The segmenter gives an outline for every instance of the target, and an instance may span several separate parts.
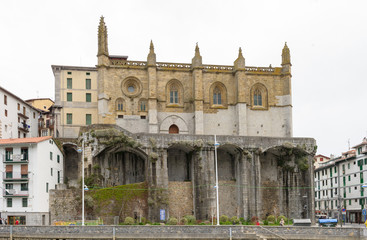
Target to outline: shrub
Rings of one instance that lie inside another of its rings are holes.
[[[268,220],[264,220],[263,223],[265,225],[269,225],[269,224]]]
[[[251,219],[251,223],[254,224],[260,219],[256,216],[253,216]]]
[[[133,225],[134,223],[134,219],[131,217],[126,217],[124,221],[124,224],[129,225]]]
[[[181,220],[181,224],[183,225],[187,225],[188,223],[188,221],[184,216]]]
[[[224,222],[223,223],[228,221],[229,219],[229,217],[225,215],[220,216],[220,220],[219,218],[220,222]]]
[[[191,215],[187,215],[183,217],[186,219],[187,219],[187,223],[188,225],[192,225],[196,224],[196,220],[195,216]]]
[[[274,215],[269,215],[266,220],[269,222],[270,222],[274,223],[275,221],[276,220]]]
[[[277,222],[280,222],[281,218],[282,220],[283,218],[284,222],[287,222],[287,218],[285,216],[281,215],[279,217],[278,215]]]
[[[235,216],[234,216],[229,220],[233,223],[232,224],[236,225],[240,223],[240,220]]]
[[[146,218],[145,217],[141,217],[140,222],[144,224],[148,223],[147,222]]]
[[[178,221],[176,218],[169,218],[167,222],[168,225],[177,225]]]

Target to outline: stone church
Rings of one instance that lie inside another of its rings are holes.
[[[80,135],[86,132],[86,175],[94,173],[93,166],[99,165],[100,184],[105,187],[142,182],[146,182],[150,191],[143,214],[149,219],[158,221],[161,208],[165,210],[167,216],[176,217],[187,215],[195,215],[197,219],[207,220],[216,215],[216,194],[214,186],[216,181],[215,160],[216,153],[218,159],[219,201],[220,215],[236,216],[248,219],[254,216],[264,218],[269,215],[284,215],[291,218],[313,218],[314,212],[313,172],[312,161],[316,148],[314,139],[306,138],[292,138],[291,68],[290,51],[286,43],[281,54],[282,62],[281,67],[250,67],[245,65],[245,59],[240,48],[233,65],[210,65],[204,64],[197,44],[191,63],[179,63],[157,62],[153,42],[150,43],[150,49],[146,61],[129,61],[126,56],[109,55],[107,28],[102,16],[98,28],[97,101],[97,120],[91,125],[80,128]],[[64,142],[64,147],[66,154],[66,173],[71,179],[81,175],[80,154],[76,153],[76,144]],[[214,134],[220,146],[214,147]]]

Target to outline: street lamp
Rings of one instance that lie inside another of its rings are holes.
[[[217,155],[217,148],[219,145],[219,144],[216,140],[216,135],[214,135],[214,139],[215,155],[215,163],[216,179],[216,187],[215,185],[216,191],[216,199],[217,215],[217,225],[220,225],[219,220],[219,195],[218,176],[218,172]]]
[[[84,226],[85,218],[84,214],[85,210],[84,211],[85,207],[84,192],[86,188],[85,184],[84,175],[84,157],[85,133],[83,133],[82,146],[82,148],[78,148],[78,149],[79,154],[81,151],[82,155],[82,185],[81,183],[82,189],[82,226]]]

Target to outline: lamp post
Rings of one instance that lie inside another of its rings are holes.
[[[217,155],[217,147],[219,144],[216,140],[216,135],[214,135],[214,139],[215,153],[215,163],[216,179],[216,187],[215,185],[216,191],[216,200],[217,216],[217,225],[220,225],[219,220],[219,192],[218,187],[219,189],[218,182],[218,172]]]
[[[85,133],[83,133],[82,146],[83,147],[79,148],[78,149],[79,154],[81,151],[82,155],[82,185],[81,183],[82,191],[82,226],[84,226],[85,219],[84,212],[85,206],[84,201],[85,203],[84,198],[85,185],[84,176],[84,153],[85,137]]]

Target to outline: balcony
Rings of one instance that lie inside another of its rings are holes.
[[[18,172],[5,172],[7,173],[3,173],[3,181],[6,182],[25,182],[29,181],[29,177],[28,174],[22,174]]]
[[[29,132],[29,130],[30,126],[25,123],[19,123],[18,125],[18,129],[24,131],[25,132]]]
[[[29,195],[29,191],[27,190],[21,190],[21,191],[13,189],[6,189],[5,191],[4,189],[3,197],[28,197]]]
[[[28,163],[28,153],[24,153],[22,154],[6,154],[6,157],[3,157],[3,163]]]
[[[24,119],[29,119],[29,117],[22,113],[18,112],[18,116],[22,117]]]

